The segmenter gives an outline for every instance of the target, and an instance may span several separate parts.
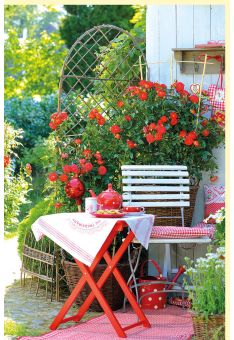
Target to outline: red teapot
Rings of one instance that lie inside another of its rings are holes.
[[[108,184],[108,189],[99,194],[97,198],[97,209],[120,209],[122,205],[122,196],[117,192],[113,190],[112,185],[113,184]],[[92,197],[96,197],[95,193],[91,190],[89,190],[90,193]]]

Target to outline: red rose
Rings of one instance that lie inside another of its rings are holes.
[[[197,135],[195,131],[192,131],[188,133],[188,137],[190,137],[194,139],[198,138],[197,137]]]
[[[189,92],[185,90],[179,92],[182,97],[184,97],[189,96]]]
[[[155,140],[155,138],[153,134],[150,133],[146,135],[146,139],[149,144],[153,143]]]
[[[27,163],[25,167],[28,174],[31,174],[32,170],[32,167],[30,163]]]
[[[196,114],[196,110],[194,109],[190,109],[190,111],[192,114]]]
[[[208,121],[209,120],[203,120],[201,123],[202,126],[205,127],[207,125]]]
[[[127,144],[130,149],[132,149],[136,147],[137,145],[137,144],[130,140],[127,140]]]
[[[91,150],[87,149],[82,152],[82,154],[86,157],[84,158],[89,158],[91,155]]]
[[[118,101],[117,104],[118,107],[120,108],[124,106],[124,102],[122,101]]]
[[[127,121],[131,121],[132,118],[130,117],[132,116],[126,115],[125,116],[125,120]]]
[[[61,174],[59,177],[60,181],[63,182],[67,182],[68,180],[68,176],[65,174]]]
[[[148,126],[144,126],[143,129],[144,134],[145,134],[149,133],[149,129]]]
[[[6,168],[10,162],[10,157],[8,156],[4,156],[4,168]]]
[[[100,159],[98,161],[97,159],[97,164],[100,165],[104,164],[106,162],[104,160]]]
[[[105,175],[107,171],[106,167],[101,165],[98,169],[98,174],[103,176],[104,175]]]
[[[71,171],[70,165],[64,165],[62,168],[64,173],[70,173]]]
[[[100,113],[99,112],[97,109],[93,109],[89,112],[88,116],[90,119],[94,119],[98,116],[96,115]]]
[[[161,117],[160,120],[161,122],[166,123],[167,121],[167,117],[165,115]]]
[[[58,177],[57,173],[56,172],[52,172],[48,174],[48,179],[52,182],[57,181]]]
[[[184,141],[184,144],[187,145],[193,145],[194,139],[190,137],[187,136]]]
[[[93,166],[91,162],[86,162],[88,163],[84,164],[84,167],[87,172],[92,170],[93,168]]]
[[[153,87],[154,85],[154,83],[149,81],[143,80],[141,80],[138,84],[138,85],[143,87],[147,89],[149,89]]]
[[[53,130],[57,129],[58,125],[52,122],[50,122],[49,125],[49,127]]]
[[[82,165],[86,163],[86,159],[82,158],[83,159],[79,159],[79,164]]]
[[[199,101],[199,97],[196,95],[191,95],[190,94],[189,99],[192,103],[198,103]]]
[[[184,85],[182,82],[176,82],[175,87],[176,91],[180,93],[182,91],[183,91],[185,86]]]
[[[58,117],[58,113],[56,112],[54,113],[50,116],[50,119],[53,120]]]
[[[157,129],[157,125],[154,123],[150,123],[148,127],[150,131],[152,130],[156,130]]]
[[[175,112],[171,112],[170,114],[170,118],[173,120],[178,119],[178,114]]]
[[[97,151],[94,155],[95,158],[98,159],[102,159],[102,157],[99,151]]]
[[[163,136],[161,133],[156,133],[155,140],[159,141],[162,140]]]
[[[176,119],[172,119],[170,123],[171,126],[175,126],[178,122],[178,120]]]
[[[120,139],[121,137],[121,135],[120,134],[116,134],[113,136],[117,139]]]
[[[139,93],[138,96],[140,100],[145,101],[148,99],[148,94],[145,92],[143,91]]]
[[[62,121],[64,121],[68,118],[68,114],[65,112],[61,112],[59,115],[59,116]]]
[[[202,131],[203,136],[207,137],[210,133],[208,129],[206,129]]]
[[[57,203],[54,203],[54,207],[57,209],[60,209],[61,208],[63,204],[59,202],[55,202]]]
[[[187,134],[185,130],[181,130],[179,134],[179,137],[184,138],[185,138]]]
[[[158,90],[157,93],[158,97],[163,98],[167,97],[166,96],[166,92],[162,90]]]
[[[200,145],[199,141],[197,140],[195,140],[194,143],[193,143],[195,147],[199,147]]]
[[[78,145],[80,145],[82,141],[80,141],[82,140],[78,138],[74,140],[74,143]]]
[[[161,124],[160,123],[157,127],[157,131],[159,134],[163,134],[166,133],[166,128]]]
[[[62,153],[61,156],[62,159],[67,159],[69,157],[67,153]]]
[[[75,164],[71,164],[70,167],[70,172],[77,173],[78,173],[78,166]]]
[[[98,125],[103,126],[104,125],[106,121],[104,117],[102,117],[102,116],[98,118],[97,121]]]
[[[117,134],[121,132],[121,128],[117,125],[113,125],[110,129],[110,130],[113,134]]]

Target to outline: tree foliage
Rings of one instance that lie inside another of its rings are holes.
[[[60,31],[62,39],[66,42],[67,47],[71,47],[78,37],[87,30],[91,29],[95,26],[103,24],[109,24],[114,25],[127,30],[131,29],[133,25],[130,21],[134,14],[134,10],[132,6],[127,5],[97,5],[93,6],[79,5],[65,5],[64,7],[68,14],[62,21],[60,27]]]
[[[5,32],[6,36],[5,43],[5,97],[8,98],[49,94],[57,91],[58,87],[59,77],[64,58],[66,54],[66,49],[62,40],[58,32],[56,32],[56,20],[58,20],[58,14],[52,10],[39,12],[38,6],[6,6],[5,13]]]

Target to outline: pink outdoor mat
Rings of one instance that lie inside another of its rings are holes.
[[[131,329],[126,332],[127,338],[131,339],[144,340],[150,339],[159,340],[184,340],[191,339],[192,335],[194,334],[192,320],[189,311],[175,306],[168,306],[167,308],[155,311],[145,311],[151,325],[151,328],[138,327]],[[77,340],[113,340],[120,339],[116,334],[106,315],[102,315],[75,326],[64,329],[54,331],[41,336],[31,337],[26,336],[17,338],[23,340]],[[137,321],[137,318],[135,314],[131,312],[116,312],[115,314],[121,325],[128,325]]]

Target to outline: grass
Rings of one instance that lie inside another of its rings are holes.
[[[19,323],[17,323],[12,320],[5,320],[4,323],[4,335],[17,336],[33,336],[40,335],[41,332],[39,331],[28,329],[23,325]]]

